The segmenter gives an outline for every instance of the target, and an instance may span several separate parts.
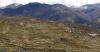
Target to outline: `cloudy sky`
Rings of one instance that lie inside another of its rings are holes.
[[[8,5],[14,3],[19,3],[26,4],[30,2],[35,2],[46,3],[50,4],[59,3],[63,4],[68,5],[81,6],[87,4],[100,3],[100,0],[0,0],[0,7]]]

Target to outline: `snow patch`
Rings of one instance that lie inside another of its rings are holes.
[[[94,37],[95,36],[100,35],[96,33],[88,33],[89,35]]]

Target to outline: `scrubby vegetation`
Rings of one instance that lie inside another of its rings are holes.
[[[30,17],[21,17],[23,16],[12,17],[2,16],[4,17],[0,17],[0,52],[100,52],[100,30],[99,30],[88,28],[84,26],[72,24],[66,24],[59,22],[49,21],[37,19],[34,19]],[[93,34],[98,34],[93,36],[92,36]]]

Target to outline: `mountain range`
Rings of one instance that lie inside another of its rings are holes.
[[[3,10],[1,7],[0,12],[0,16],[31,16],[35,18],[48,20],[53,21],[57,21],[66,23],[68,23],[66,22],[79,24],[92,27],[100,28],[100,24],[94,22],[97,22],[97,20],[93,20],[95,17],[92,18],[90,14],[89,16],[89,13],[85,12],[89,10],[88,9],[85,9],[84,8],[86,6],[82,6],[83,8],[79,9],[78,7],[76,11],[75,8],[68,7],[64,5],[60,4],[56,4],[52,5],[48,4],[35,3],[31,3],[24,5],[15,3],[10,5],[9,5],[3,8]],[[90,10],[91,10],[93,9],[89,9]]]

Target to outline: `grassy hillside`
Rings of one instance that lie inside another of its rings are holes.
[[[52,21],[47,21],[36,19],[34,19],[30,17],[23,17],[19,16],[21,17],[0,17],[0,52],[100,52],[100,30],[93,29],[78,25],[66,24],[65,26],[65,24]]]

